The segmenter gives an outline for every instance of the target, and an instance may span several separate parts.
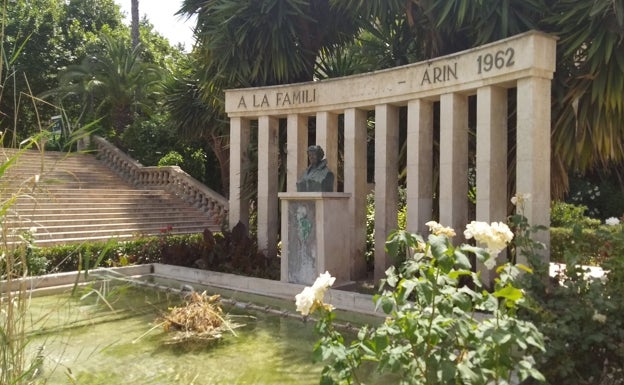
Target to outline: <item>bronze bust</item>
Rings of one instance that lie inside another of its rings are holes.
[[[312,145],[307,149],[308,155],[309,165],[300,178],[297,183],[297,192],[333,192],[334,174],[327,168],[327,161],[324,157],[324,151],[319,145]]]

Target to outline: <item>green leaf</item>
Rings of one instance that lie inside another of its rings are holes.
[[[513,302],[516,302],[523,298],[523,294],[521,290],[514,287],[509,284],[508,285],[498,290],[493,293],[495,297],[500,298],[504,298]]]
[[[457,369],[458,370],[460,374],[462,379],[467,383],[477,383],[479,379],[479,376],[469,367],[463,362],[462,362],[458,364]]]
[[[463,269],[470,270],[472,266],[469,259],[461,250],[457,249],[456,249],[454,253],[456,265]]]
[[[385,314],[389,314],[393,311],[394,305],[393,301],[389,298],[385,296],[381,296],[377,302],[376,307],[377,310],[381,305],[381,307]]]
[[[480,304],[479,308],[483,309],[483,310],[491,312],[495,311],[498,307],[498,303],[497,298],[488,294],[484,301]]]
[[[523,264],[518,263],[518,264],[514,265],[518,268],[530,274],[533,274],[533,269]]]
[[[443,236],[430,235],[428,239],[431,246],[431,250],[432,254],[438,261],[445,256],[446,256],[448,248],[447,242],[447,238]]]

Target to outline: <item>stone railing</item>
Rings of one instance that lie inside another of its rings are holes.
[[[95,136],[91,139],[97,150],[97,157],[116,173],[128,182],[138,187],[157,188],[163,189],[175,195],[190,204],[206,213],[219,224],[223,224],[227,218],[228,200],[221,195],[207,187],[189,175],[177,166],[166,166],[162,167],[152,166],[146,167],[133,159],[103,138]]]

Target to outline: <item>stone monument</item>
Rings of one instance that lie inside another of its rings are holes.
[[[423,234],[429,231],[426,224],[436,212],[441,223],[459,230],[472,220],[489,222],[504,221],[507,216],[509,166],[515,167],[515,193],[530,194],[532,199],[524,205],[524,214],[532,225],[550,226],[550,216],[551,104],[551,84],[556,64],[556,37],[537,31],[528,32],[467,50],[420,62],[366,74],[296,84],[226,90],[225,109],[230,119],[230,187],[228,215],[230,225],[250,222],[250,205],[244,191],[246,170],[253,161],[246,152],[251,140],[257,140],[257,196],[257,241],[259,249],[271,257],[277,256],[278,239],[282,241],[282,280],[307,283],[311,277],[297,274],[298,262],[291,260],[291,268],[284,269],[284,264],[297,255],[290,248],[299,242],[319,249],[313,274],[329,270],[332,275],[343,274],[346,281],[366,277],[366,265],[362,256],[367,246],[367,195],[370,191],[366,170],[374,171],[375,221],[374,277],[379,280],[393,262],[384,248],[386,237],[397,225],[400,129],[405,110],[406,144],[405,175],[408,231]],[[314,143],[323,146],[329,168],[338,173],[338,161],[341,157],[341,192],[313,191],[296,185],[307,165],[305,157],[310,133],[308,128],[311,117],[315,123]],[[469,142],[476,141],[475,164],[477,194],[475,216],[471,212],[468,199]],[[279,158],[279,132],[285,119],[287,150],[283,159]],[[286,192],[278,192],[280,161],[285,162],[287,174]],[[508,165],[508,138],[515,142],[516,158],[514,165]],[[549,232],[543,231],[531,237],[549,247]],[[509,138],[511,132],[509,107],[514,110],[515,137]],[[374,141],[370,143],[367,136],[374,122]],[[476,137],[470,136],[468,128],[474,122]],[[370,145],[374,145],[374,157],[367,156]],[[496,273],[481,265],[482,274]],[[434,156],[436,146],[443,149],[438,157]],[[305,209],[287,209],[305,203]],[[436,184],[440,195],[434,199]],[[439,173],[435,177],[433,171],[437,166]]]
[[[340,283],[349,280],[349,267],[348,260],[344,258],[350,246],[348,224],[344,215],[350,194],[333,192],[334,173],[328,168],[323,149],[317,145],[311,145],[307,150],[309,165],[297,180],[297,193],[279,193],[282,203],[282,234],[284,234],[282,252],[282,280],[295,283],[311,284],[321,272],[331,271]]]

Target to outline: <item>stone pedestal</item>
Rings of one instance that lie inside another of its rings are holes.
[[[348,205],[351,194],[331,192],[290,192],[277,194],[281,201],[281,230],[282,238],[281,261],[281,281],[310,285],[315,281],[319,274],[329,271],[332,276],[336,277],[336,284],[350,281],[350,272],[351,226],[348,212]]]

